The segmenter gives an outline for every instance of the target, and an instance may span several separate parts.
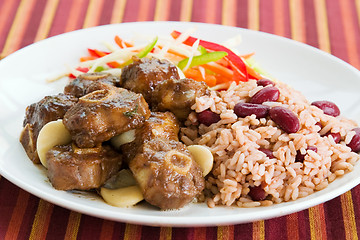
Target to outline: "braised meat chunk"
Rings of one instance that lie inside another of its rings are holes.
[[[134,93],[122,88],[117,88],[113,87],[112,89],[107,89],[95,91],[80,98],[77,104],[74,105],[65,115],[63,121],[65,126],[71,134],[73,139],[79,147],[84,148],[89,147],[93,147],[100,143],[106,141],[115,136],[131,129],[141,127],[146,119],[150,117],[150,111],[146,102],[141,94]]]
[[[40,161],[36,149],[37,138],[40,131],[45,124],[51,121],[54,121],[63,118],[64,114],[79,100],[73,96],[60,93],[60,94],[52,96],[47,96],[38,102],[34,103],[27,107],[25,117],[23,124],[24,128],[20,136],[20,141],[26,152],[29,158],[35,163],[40,163]]]
[[[136,138],[132,143],[122,148],[124,153],[129,158],[129,167],[143,192],[145,200],[151,204],[162,209],[177,209],[182,207],[192,201],[204,188],[204,181],[201,170],[196,162],[195,162],[184,144],[178,141],[177,132],[178,134],[178,127],[175,118],[169,113],[155,113],[145,123],[141,130],[137,131]],[[128,153],[132,151],[135,153]]]
[[[46,156],[48,168],[48,177],[54,187],[59,190],[71,190],[75,189],[80,190],[88,190],[99,187],[105,183],[105,181],[118,172],[122,162],[121,155],[115,151],[109,146],[102,146],[100,145],[94,148],[88,148],[82,149],[73,144],[63,146],[57,146],[48,151]]]
[[[180,121],[184,121],[187,117],[191,111],[191,107],[195,102],[196,97],[200,97],[209,94],[209,90],[207,86],[204,82],[199,82],[192,79],[184,78],[186,79],[180,79],[170,78],[158,84],[155,89],[152,95],[152,106],[155,111],[171,111]]]
[[[175,117],[171,112],[151,112],[150,118],[145,121],[144,125],[140,128],[136,129],[135,140],[129,143],[122,146],[121,149],[124,155],[124,160],[127,162],[134,158],[138,151],[137,149],[142,147],[142,144],[147,141],[150,141],[155,138],[161,138],[165,140],[173,140],[178,141],[179,126],[178,122]]]
[[[166,60],[161,60],[154,58],[134,58],[134,62],[129,65],[124,67],[122,71],[120,85],[125,88],[135,92],[143,94],[145,99],[149,104],[151,101],[151,96],[157,84],[172,77],[179,80],[179,75],[176,66]]]
[[[98,73],[87,73],[79,75],[77,78],[72,80],[69,84],[65,86],[64,91],[64,93],[73,95],[76,97],[81,97],[85,95],[90,92],[86,90],[90,85],[94,83],[99,82],[107,84],[111,86],[116,86],[120,83],[120,79],[114,76],[109,73],[101,72]]]

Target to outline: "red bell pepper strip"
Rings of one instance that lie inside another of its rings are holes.
[[[81,72],[86,73],[90,70],[89,69],[88,67],[77,67],[76,70]],[[69,76],[71,78],[76,78],[76,76],[74,76],[74,75],[70,73]]]
[[[225,58],[229,60],[230,65],[234,72],[234,79],[237,83],[238,82],[238,78],[239,76],[241,81],[248,81],[249,77],[248,76],[247,69],[245,64],[241,58],[229,49],[219,44],[202,40],[200,40],[199,45],[200,45],[209,50],[216,51],[223,51],[228,53],[228,54]],[[198,39],[194,37],[189,36],[183,43],[187,45],[192,46]],[[171,34],[171,35],[174,39],[178,38],[181,34],[181,32],[177,31],[174,30]]]
[[[78,67],[75,69],[81,72],[86,73],[90,70],[89,69],[88,67]]]
[[[100,51],[96,49],[92,49],[88,48],[88,53],[89,51],[90,56],[97,57],[99,58],[104,56],[110,54],[110,52],[106,52]]]

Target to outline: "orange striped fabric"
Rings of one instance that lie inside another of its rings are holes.
[[[138,21],[188,21],[213,23],[267,32],[306,43],[332,54],[360,69],[360,0],[75,0],[0,0],[0,59],[29,44],[62,33],[104,24]],[[358,239],[360,223],[360,186],[330,201],[300,212],[277,218],[236,225],[186,228],[152,227],[109,221],[85,215],[56,206],[27,193],[0,176],[0,239],[126,239],[130,240],[151,239],[162,239],[166,240],[177,239],[255,239]]]

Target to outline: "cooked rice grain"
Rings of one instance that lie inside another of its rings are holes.
[[[198,125],[195,113],[191,113],[185,123],[186,127],[181,129],[181,138],[186,145],[199,144],[208,146],[214,155],[214,168],[207,178],[205,194],[207,205],[212,208],[216,205],[235,205],[242,207],[268,206],[274,203],[294,200],[311,194],[327,187],[328,183],[334,181],[336,177],[341,176],[353,169],[353,165],[358,161],[359,155],[353,152],[345,145],[350,142],[355,133],[351,130],[357,125],[354,121],[346,119],[341,116],[335,118],[325,114],[318,108],[310,104],[301,93],[277,81],[275,85],[280,91],[279,101],[275,102],[267,102],[263,104],[271,107],[280,106],[288,108],[298,116],[301,127],[297,133],[288,134],[283,131],[271,120],[267,118],[256,119],[255,115],[239,118],[234,114],[233,107],[239,102],[246,102],[263,87],[258,85],[254,79],[237,85],[233,82],[227,90],[219,92],[211,91],[211,95],[198,98],[192,108],[196,113],[209,109],[214,112],[220,114],[220,121],[208,127],[202,124]],[[248,194],[251,187],[261,185],[268,196],[264,201],[252,201]],[[336,144],[332,136],[321,137],[328,131],[341,134],[341,142]],[[265,148],[273,151],[274,159],[270,159],[258,148]],[[305,155],[303,162],[294,162],[297,151]],[[316,146],[318,151],[307,150],[309,146]],[[322,123],[322,130],[316,123]]]

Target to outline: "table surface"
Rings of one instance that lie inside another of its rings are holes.
[[[187,21],[213,23],[234,26],[267,32],[303,42],[335,55],[359,69],[360,65],[360,0],[181,0],[30,0],[0,0],[0,57],[4,57],[20,48],[48,37],[78,29],[113,23],[144,21]],[[297,213],[273,219],[245,224],[213,227],[189,228],[151,227],[109,221],[85,215],[59,207],[38,198],[19,188],[0,176],[0,239],[134,239],[302,239],[357,239],[360,228],[360,185],[328,202]]]

